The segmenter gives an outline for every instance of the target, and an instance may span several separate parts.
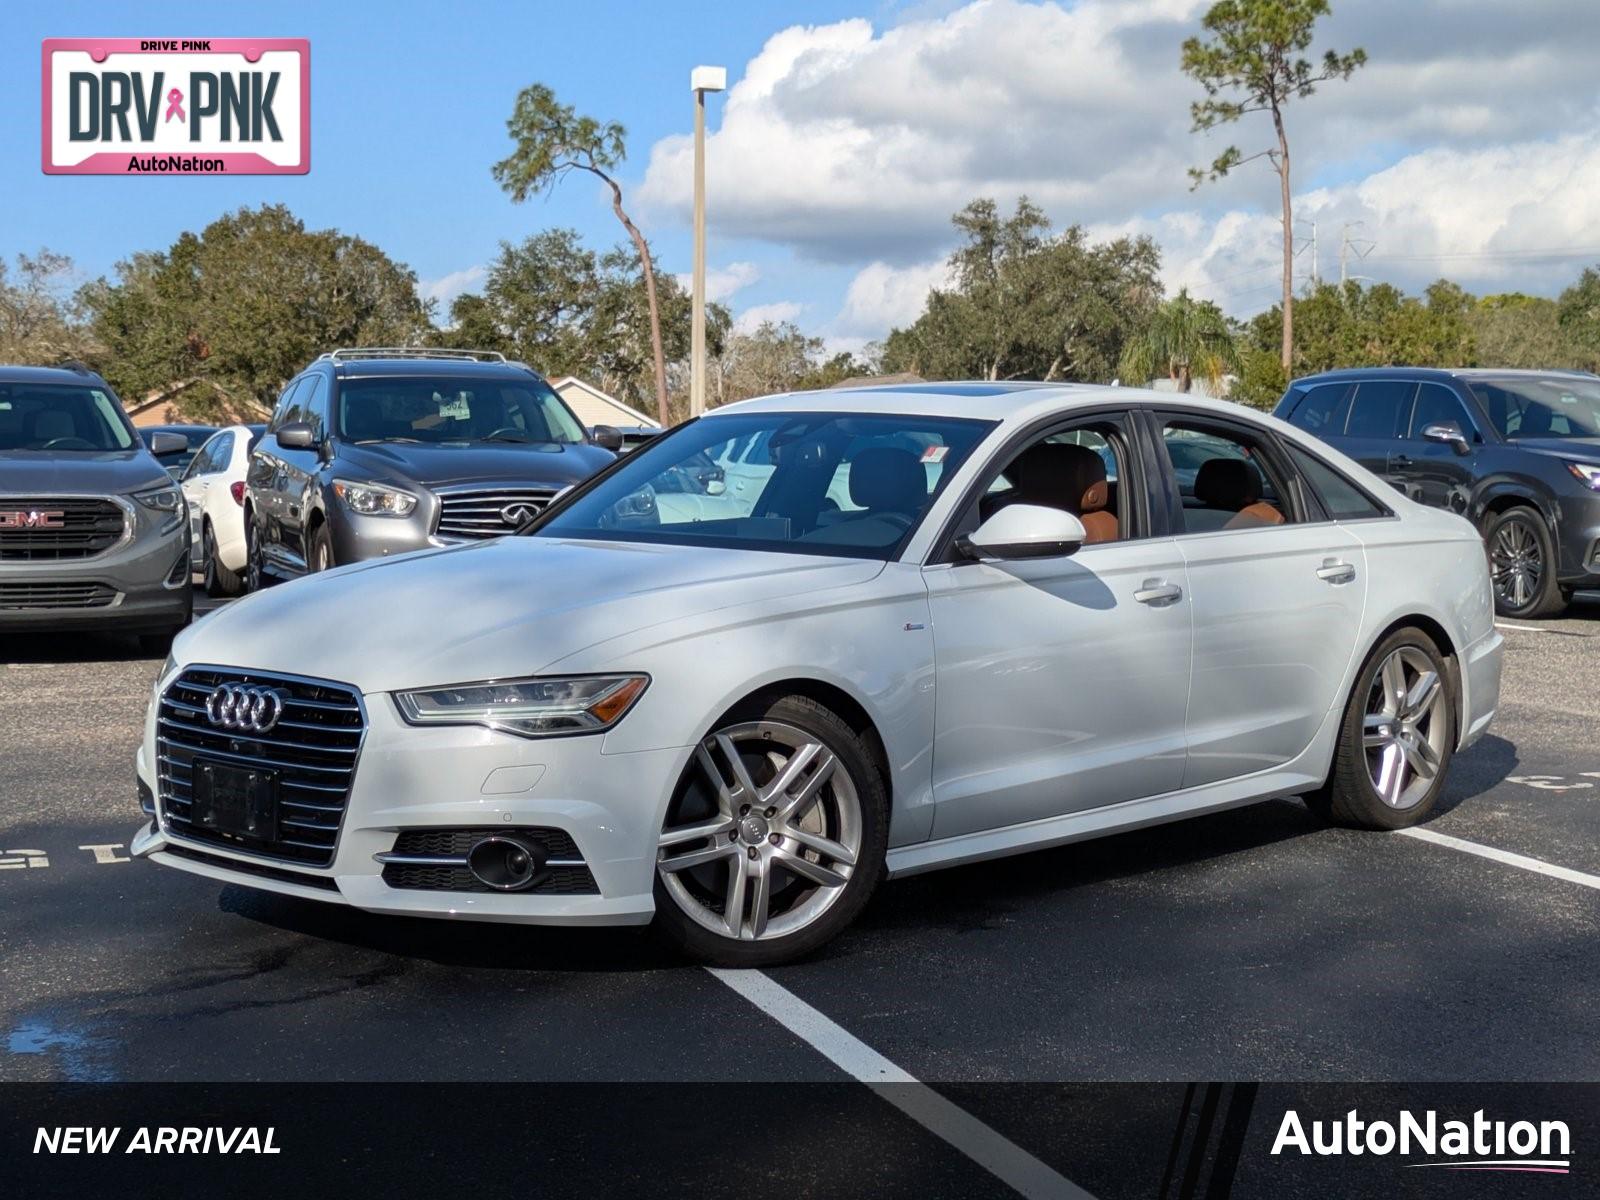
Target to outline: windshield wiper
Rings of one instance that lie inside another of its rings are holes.
[[[487,442],[505,442],[517,444],[532,444],[532,439],[520,436],[490,435],[475,440]]]
[[[422,440],[414,437],[399,436],[392,437],[353,439],[354,444],[373,444],[394,442],[401,443],[424,444]]]

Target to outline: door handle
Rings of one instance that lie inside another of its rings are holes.
[[[1414,464],[1414,460],[1408,455],[1404,454],[1396,454],[1391,460],[1391,466],[1401,468],[1406,468],[1410,467]]]
[[[1134,592],[1134,599],[1140,603],[1150,605],[1165,605],[1179,600],[1182,595],[1181,587],[1167,583],[1159,578],[1146,579],[1140,589]]]
[[[1356,569],[1352,564],[1331,558],[1324,560],[1322,564],[1316,571],[1318,578],[1335,585],[1347,583],[1353,581],[1356,576]]]

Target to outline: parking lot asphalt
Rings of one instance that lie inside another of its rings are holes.
[[[1111,838],[886,884],[857,925],[817,958],[764,975],[885,1060],[921,1080],[1585,1080],[1600,1077],[1600,890],[1582,880],[1600,872],[1600,596],[1587,595],[1560,621],[1509,622],[1502,708],[1490,735],[1454,763],[1444,809],[1426,829],[1522,860],[1504,861],[1421,838],[1324,829],[1292,798]],[[158,661],[118,638],[0,638],[0,867],[0,902],[0,1080],[282,1079],[846,1080],[846,1067],[714,974],[674,959],[641,930],[550,930],[388,918],[268,895],[126,860],[126,844],[138,822],[131,763]],[[1529,858],[1579,874],[1561,879],[1529,868]]]

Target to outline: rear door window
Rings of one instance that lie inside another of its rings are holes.
[[[1316,385],[1304,390],[1299,401],[1292,410],[1288,418],[1291,424],[1319,436],[1337,435],[1343,432],[1348,403],[1354,385],[1347,383],[1330,383]]]
[[[1411,381],[1378,381],[1362,381],[1356,389],[1345,430],[1346,436],[1354,438],[1383,439],[1394,439],[1401,436],[1409,413],[1410,404],[1417,385]]]

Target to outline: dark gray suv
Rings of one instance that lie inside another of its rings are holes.
[[[538,512],[558,493],[612,463],[621,437],[607,426],[588,431],[545,380],[532,369],[491,352],[377,348],[337,350],[318,358],[286,387],[248,466],[245,506],[248,587],[255,590],[267,576],[288,578],[362,560],[511,533]]]
[[[0,631],[93,628],[137,633],[159,643],[188,623],[192,612],[187,511],[182,492],[155,456],[184,450],[184,438],[162,433],[146,448],[110,386],[89,369],[74,365],[64,368],[0,366]]]
[[[1498,613],[1521,618],[1548,616],[1563,608],[1576,588],[1600,586],[1600,377],[1576,372],[1473,369],[1374,368],[1337,371],[1295,380],[1277,406],[1276,415],[1327,441],[1420,502],[1457,511],[1477,524],[1487,541]]]

